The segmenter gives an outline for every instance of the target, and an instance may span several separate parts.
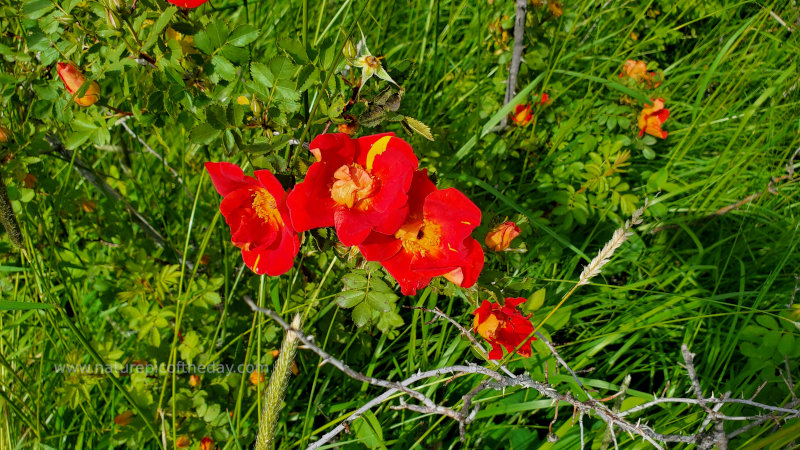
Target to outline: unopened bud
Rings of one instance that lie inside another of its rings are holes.
[[[108,27],[114,30],[118,30],[120,27],[120,19],[116,12],[109,8],[110,9],[106,9],[106,15],[107,23]]]
[[[56,18],[55,20],[61,24],[66,26],[70,26],[71,25],[75,22],[75,18],[74,17],[70,15],[65,15],[67,16],[61,16]]]
[[[357,55],[357,50],[355,46],[352,41],[348,39],[345,44],[344,48],[343,49],[343,55],[344,55],[346,59],[351,60],[355,59]]]
[[[253,112],[254,117],[260,117],[262,112],[263,112],[263,105],[254,95],[251,101],[250,102],[250,107],[252,114]]]
[[[91,81],[83,96],[75,98],[74,94],[79,90],[86,80],[85,76],[75,64],[71,62],[59,62],[57,65],[57,71],[65,86],[69,93],[73,95],[75,102],[81,106],[87,107],[92,105],[99,100],[100,92],[100,85],[95,81]]]
[[[124,0],[108,0],[108,6],[116,12],[123,12],[127,5],[126,4]]]
[[[11,132],[8,128],[1,126],[0,127],[0,143],[3,143],[8,142],[11,138]]]

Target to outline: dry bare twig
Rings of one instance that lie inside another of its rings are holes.
[[[516,85],[524,48],[524,34],[527,10],[527,0],[515,0],[514,46],[512,52],[512,57],[509,69],[509,73],[503,105],[506,105],[515,97]],[[498,128],[503,129],[507,127],[508,123],[508,115],[501,120]]]

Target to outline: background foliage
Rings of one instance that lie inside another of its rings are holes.
[[[11,131],[11,140],[0,147],[3,177],[22,229],[24,251],[0,240],[0,416],[0,448],[159,447],[163,426],[170,448],[175,437],[185,435],[195,444],[208,435],[222,448],[246,448],[255,438],[264,383],[252,384],[249,373],[189,374],[127,374],[130,365],[168,363],[270,364],[283,334],[271,321],[254,315],[240,299],[246,294],[285,315],[308,310],[305,329],[327,350],[363,373],[399,381],[414,372],[477,359],[455,328],[404,306],[436,306],[466,325],[481,299],[523,296],[537,325],[573,284],[579,270],[646,196],[653,202],[644,225],[593,284],[580,290],[542,328],[591,388],[613,394],[627,374],[633,378],[623,408],[651,399],[653,393],[681,396],[689,386],[678,365],[681,342],[695,351],[704,390],[752,396],[763,382],[758,400],[776,405],[791,397],[782,376],[798,374],[800,305],[796,301],[799,257],[797,176],[786,168],[800,143],[798,67],[800,12],[792,2],[533,2],[529,7],[519,87],[527,104],[546,91],[552,102],[534,107],[534,124],[489,132],[501,118],[514,17],[514,2],[429,1],[213,2],[188,12],[161,1],[141,0],[112,13],[104,2],[35,0],[27,2],[0,0],[0,124]],[[244,268],[218,212],[219,199],[201,167],[204,162],[226,160],[275,171],[287,187],[300,178],[313,158],[292,140],[305,141],[342,122],[345,110],[360,120],[362,134],[390,130],[407,139],[442,187],[457,186],[484,210],[477,237],[508,217],[523,228],[512,252],[490,253],[477,288],[464,290],[439,280],[415,297],[401,297],[384,271],[333,245],[327,231],[306,233],[296,269],[279,278],[260,278]],[[281,448],[303,447],[377,393],[299,351],[278,431]],[[553,426],[560,442],[545,442],[553,406],[527,390],[480,396],[478,420],[467,430],[466,448],[575,448],[580,434],[564,410]],[[357,448],[458,448],[457,426],[446,419],[383,407],[357,421],[341,442]],[[353,92],[341,52],[349,35],[358,42],[359,31],[401,88],[372,78],[359,94],[370,103],[349,105]],[[101,102],[87,109],[74,105],[55,72],[55,63],[70,59],[102,86]],[[670,112],[665,140],[637,137],[636,116],[647,97],[663,97]],[[677,404],[645,417],[662,432],[696,432],[702,419]],[[625,59],[642,59],[663,72],[664,82],[654,90],[616,77]],[[431,384],[437,400],[453,405],[480,380],[467,377]],[[540,379],[556,365],[539,343],[533,357],[510,362]],[[769,424],[739,436],[736,446],[781,445]],[[58,373],[56,364],[110,364],[118,376]],[[599,449],[605,432],[601,421],[591,421],[588,436]],[[406,131],[417,120],[429,126],[436,141]],[[563,390],[578,389],[564,375],[549,373],[549,380]],[[94,173],[121,197],[90,183],[86,172]],[[645,445],[620,434],[624,446]],[[141,225],[149,222],[161,241]]]

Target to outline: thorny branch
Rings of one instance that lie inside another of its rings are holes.
[[[516,85],[521,63],[524,47],[524,33],[527,9],[527,0],[515,0],[516,9],[515,14],[514,37],[514,46],[512,51],[512,55],[504,100],[504,107],[515,97]],[[498,128],[505,128],[508,123],[508,118],[506,115],[501,122]]]
[[[135,133],[126,123],[129,117],[124,117],[115,123],[122,126],[127,132],[131,136],[141,144],[147,152],[153,155],[162,162],[164,166],[168,169],[173,176],[183,187],[190,201],[193,201],[193,197],[186,186],[183,180],[175,169],[170,166],[164,157],[163,157],[151,147],[147,143],[147,142]]]
[[[479,409],[478,405],[471,409],[473,397],[486,390],[502,390],[513,387],[533,389],[556,404],[563,403],[573,406],[573,418],[577,414],[581,433],[581,444],[583,448],[583,415],[595,415],[612,427],[617,427],[632,436],[637,435],[658,449],[663,449],[661,443],[673,442],[694,444],[701,448],[710,448],[715,445],[725,449],[729,439],[768,420],[779,421],[800,416],[799,400],[794,400],[781,408],[743,399],[729,398],[727,394],[719,398],[704,398],[694,366],[693,356],[684,344],[682,351],[690,380],[697,398],[660,398],[622,412],[616,412],[590,396],[584,402],[576,398],[569,392],[563,394],[550,384],[534,380],[526,374],[516,375],[504,375],[496,371],[473,364],[457,365],[417,373],[400,382],[395,382],[367,376],[355,371],[317,346],[313,338],[290,326],[282,317],[272,310],[258,307],[250,298],[244,297],[245,301],[253,311],[264,314],[276,321],[285,331],[295,333],[306,348],[320,356],[325,364],[330,364],[353,379],[386,388],[384,392],[360,407],[317,441],[309,445],[308,449],[317,449],[329,442],[367,411],[385,402],[399,394],[405,394],[421,403],[409,404],[401,397],[398,405],[391,408],[450,417],[458,422],[460,432],[463,438],[466,426],[474,420]],[[660,434],[639,420],[635,424],[625,419],[630,415],[661,403],[679,403],[699,405],[705,409],[708,419],[716,424],[709,432],[702,429],[695,434]],[[472,374],[487,377],[462,398],[463,405],[460,411],[437,404],[430,398],[410,387],[414,383],[426,379],[446,375],[451,378]],[[722,405],[732,403],[748,405],[771,413],[752,416],[729,416],[719,412]],[[752,422],[726,434],[721,424],[725,421],[747,421]],[[573,371],[559,355],[556,359],[578,380]],[[557,356],[555,349],[551,344],[547,347]],[[433,312],[441,317],[446,316],[443,312]],[[446,317],[452,324],[456,321]]]

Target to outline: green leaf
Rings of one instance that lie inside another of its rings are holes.
[[[388,334],[390,339],[393,339],[396,334],[391,331],[403,325],[403,320],[401,316],[392,310],[380,314],[378,319],[377,328],[384,333]]]
[[[237,47],[242,47],[249,44],[259,37],[259,30],[252,26],[247,24],[237,27],[231,34],[228,39],[228,43]]]
[[[370,306],[373,309],[380,313],[384,313],[390,311],[392,308],[392,302],[394,299],[388,294],[383,293],[375,291],[371,291],[366,295],[367,302]]]
[[[357,290],[349,290],[341,293],[336,297],[336,301],[339,306],[343,308],[350,308],[362,302],[365,295],[363,291]]]
[[[279,48],[283,49],[297,64],[304,64],[310,62],[306,49],[299,40],[290,38],[285,38],[280,40],[279,40],[277,44]]]
[[[342,276],[342,281],[345,286],[351,289],[362,289],[366,287],[368,282],[367,278],[359,274],[350,273]]]
[[[780,340],[778,344],[778,350],[780,354],[789,356],[793,353],[795,346],[795,339],[790,333],[786,333],[782,335]]]
[[[291,79],[298,68],[287,58],[279,55],[272,58],[269,63],[269,69],[276,79]]]
[[[302,67],[298,75],[297,80],[297,89],[299,92],[303,92],[307,90],[311,87],[319,82],[319,72],[314,66],[309,64]]]
[[[206,123],[195,126],[190,132],[190,138],[191,142],[202,145],[207,145],[216,139],[221,133],[221,131]]]
[[[196,355],[202,353],[203,349],[200,343],[200,337],[196,331],[192,330],[185,334],[183,341],[178,348],[182,358],[188,362],[191,362]]]
[[[780,329],[777,321],[773,317],[761,314],[756,317],[756,322],[767,328],[772,330],[776,330]]]
[[[431,141],[434,141],[434,137],[431,133],[430,128],[422,122],[409,116],[405,116],[403,123],[411,129],[422,136]]]
[[[171,6],[162,13],[161,14],[156,22],[150,30],[149,34],[142,47],[142,51],[147,51],[156,41],[168,24],[172,17],[177,11],[177,7]]]
[[[196,34],[194,37],[195,46],[203,52],[210,55],[216,50],[222,47],[228,39],[229,34],[227,25],[222,21],[215,21],[210,24],[202,31]]]
[[[225,129],[228,124],[226,112],[222,106],[218,104],[212,104],[207,107],[206,111],[206,115],[207,123],[216,129],[221,130]]]
[[[527,313],[533,312],[538,310],[543,304],[545,300],[546,294],[546,290],[547,289],[543,288],[538,290],[529,296],[526,302],[523,306],[523,311]]]
[[[244,118],[244,106],[239,105],[235,102],[231,102],[228,106],[226,112],[227,121],[229,125],[235,126],[239,126],[242,122]]]
[[[374,311],[367,302],[361,302],[354,308],[352,313],[352,317],[357,327],[362,327],[371,321]]]
[[[393,290],[390,286],[386,284],[386,282],[381,279],[376,276],[378,275],[373,275],[370,281],[370,286],[372,290],[383,293],[394,294]]]
[[[353,428],[358,441],[370,449],[386,449],[384,442],[382,430],[380,423],[372,411],[366,411],[362,416],[353,423]]]
[[[229,60],[233,63],[239,65],[245,65],[249,60],[250,54],[248,49],[234,46],[230,44],[226,44],[220,51],[220,54]]]
[[[4,301],[0,300],[0,311],[17,310],[23,310],[46,309],[54,309],[57,307],[52,304],[42,303],[28,302],[8,301]]]
[[[258,62],[252,62],[251,65],[251,76],[256,83],[268,89],[272,88],[274,84],[275,77],[269,68],[265,64]]]
[[[217,54],[212,57],[212,64],[214,68],[215,73],[219,74],[222,78],[228,81],[233,81],[236,77],[236,70],[233,64],[221,55]]]
[[[32,1],[25,2],[23,8],[22,6],[22,11],[25,16],[30,19],[37,19],[47,13],[55,7],[54,2],[47,0],[36,0]]]

